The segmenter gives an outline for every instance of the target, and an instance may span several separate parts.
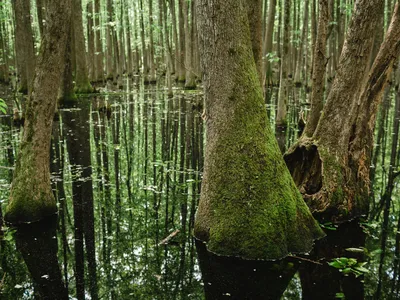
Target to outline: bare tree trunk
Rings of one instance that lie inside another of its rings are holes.
[[[95,68],[96,64],[95,45],[95,35],[94,28],[93,7],[93,2],[88,2],[87,7],[87,25],[88,47],[88,66],[89,70],[88,71],[90,80],[95,82]]]
[[[305,50],[307,37],[308,33],[309,9],[309,0],[306,0],[304,4],[304,10],[303,23],[301,39],[299,52],[298,61],[296,67],[295,73],[294,80],[295,85],[300,86],[301,86],[302,82],[302,78],[301,78],[303,66],[303,62],[304,60],[303,56],[308,54]]]
[[[75,91],[80,94],[90,93],[94,91],[90,83],[88,73],[86,56],[86,52],[85,39],[83,30],[82,9],[82,0],[73,0],[73,26],[75,51],[74,51],[76,63],[75,76]]]
[[[188,2],[185,0],[180,0],[180,4],[182,7],[184,26],[184,30],[185,52],[185,89],[196,89],[195,77],[193,73],[192,52],[192,45],[191,28],[194,24],[189,24],[189,15]]]
[[[18,72],[20,76],[20,84],[19,91],[23,93],[30,93],[32,88],[32,80],[34,75],[35,63],[34,45],[32,28],[31,24],[30,7],[30,0],[15,0],[14,8],[15,14],[15,48],[17,60]]]
[[[95,30],[95,43],[96,41],[95,48],[96,72],[95,81],[99,82],[104,81],[104,69],[103,56],[104,58],[102,43],[100,24],[100,0],[95,0],[94,22]]]
[[[290,28],[290,22],[291,0],[285,0],[284,17],[283,47],[283,51],[281,59],[281,68],[280,81],[278,101],[276,121],[276,135],[280,149],[284,153],[286,149],[286,140],[287,118],[287,106],[289,99],[289,81],[288,74],[290,67],[289,68],[290,60],[289,50]]]
[[[57,211],[56,203],[51,189],[49,163],[51,132],[57,97],[65,64],[65,56],[66,46],[71,25],[71,0],[59,2],[50,1],[47,8],[49,13],[46,33],[43,38],[34,78],[32,92],[28,100],[25,117],[24,131],[16,164],[9,202],[5,216],[6,221],[12,223],[20,223],[36,221]]]
[[[272,86],[272,75],[271,64],[269,60],[268,54],[272,53],[273,40],[274,32],[275,17],[276,7],[277,0],[269,0],[269,7],[268,14],[267,27],[264,39],[263,52],[263,76],[265,76],[264,82],[264,86]]]
[[[313,64],[312,82],[311,105],[311,111],[310,111],[304,132],[305,136],[312,136],[316,128],[323,108],[324,92],[325,82],[326,66],[327,60],[326,55],[327,32],[329,20],[328,0],[319,0],[319,16],[317,37],[315,45],[313,57],[314,57]]]

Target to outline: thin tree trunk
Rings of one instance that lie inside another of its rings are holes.
[[[76,63],[75,76],[75,91],[80,94],[89,93],[93,92],[93,89],[90,83],[88,73],[87,63],[86,56],[86,52],[85,39],[83,30],[82,9],[82,0],[73,0],[73,23],[74,41],[75,51],[74,51]]]
[[[328,0],[319,0],[319,12],[318,29],[313,58],[314,56],[313,65],[312,82],[311,105],[311,110],[308,116],[308,119],[304,131],[305,136],[311,137],[316,129],[323,107],[325,79],[327,59],[326,54],[327,32],[329,20]]]

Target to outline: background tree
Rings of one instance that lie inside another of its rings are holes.
[[[15,22],[15,41],[16,45],[15,47],[18,70],[20,77],[20,82],[19,91],[26,94],[31,91],[31,87],[35,66],[35,58],[33,36],[30,11],[30,0],[17,0],[14,2]]]

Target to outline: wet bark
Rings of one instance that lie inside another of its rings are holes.
[[[198,1],[197,10],[202,58],[203,80],[205,88],[205,116],[207,124],[207,134],[204,171],[201,197],[194,230],[195,237],[207,243],[208,251],[227,256],[235,256],[252,259],[273,259],[285,257],[289,252],[305,252],[311,249],[313,239],[322,236],[320,229],[311,216],[296,188],[284,164],[277,144],[269,127],[253,55],[246,5],[244,1],[204,1]],[[212,34],[217,27],[219,35]],[[282,174],[278,179],[277,173]],[[224,13],[230,11],[229,16]]]
[[[20,223],[36,221],[56,212],[57,208],[51,188],[50,180],[49,163],[51,132],[57,97],[65,64],[65,55],[71,16],[71,0],[60,2],[49,2],[47,8],[49,15],[46,34],[43,39],[33,82],[33,90],[28,100],[26,109],[24,131],[17,160],[9,202],[5,216],[6,221],[13,223]]]

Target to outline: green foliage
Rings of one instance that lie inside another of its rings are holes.
[[[4,100],[0,98],[0,112],[3,112],[1,113],[6,114],[7,105]]]
[[[3,227],[3,230],[5,230],[3,238],[4,241],[11,242],[14,240],[14,234],[16,231],[16,229],[15,228]]]
[[[280,58],[278,57],[276,52],[270,52],[265,55],[265,59],[266,59],[271,63],[279,62],[280,60]]]
[[[340,299],[345,299],[345,297],[344,293],[340,292],[341,293],[336,293],[335,298]]]
[[[345,275],[347,276],[352,273],[353,274],[357,277],[358,277],[367,273],[369,273],[369,270],[365,268],[366,262],[358,262],[356,258],[339,257],[341,258],[336,258],[332,260],[329,264],[330,266],[335,268],[337,269]]]

